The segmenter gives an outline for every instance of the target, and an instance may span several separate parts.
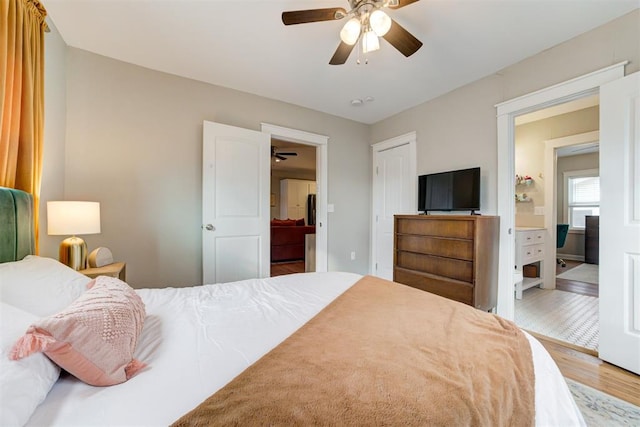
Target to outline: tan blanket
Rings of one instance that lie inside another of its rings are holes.
[[[176,422],[175,426],[222,425],[404,425],[453,426],[529,426],[534,424],[534,377],[530,346],[526,338],[514,324],[498,317],[417,289],[368,276],[362,279],[286,340],[189,413]]]

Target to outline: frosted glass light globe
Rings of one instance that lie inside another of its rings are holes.
[[[370,26],[377,36],[381,37],[385,35],[390,29],[392,24],[392,20],[386,13],[379,9],[378,9],[371,13],[369,20]]]
[[[363,53],[371,52],[379,49],[380,48],[378,36],[372,31],[368,31],[364,34],[362,43]]]
[[[356,43],[360,35],[361,27],[360,21],[356,18],[352,18],[345,24],[340,33],[340,38],[345,44],[352,45]]]

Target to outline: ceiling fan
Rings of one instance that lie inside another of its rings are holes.
[[[271,157],[275,159],[276,163],[287,159],[288,158],[284,156],[295,156],[299,155],[295,152],[283,152],[277,151],[276,147],[272,146],[271,149]]]
[[[420,41],[391,18],[382,10],[383,8],[398,9],[418,1],[419,0],[348,0],[351,8],[348,12],[343,8],[331,8],[288,11],[282,13],[282,20],[285,25],[292,25],[306,23],[336,20],[349,18],[340,33],[341,41],[329,63],[333,65],[340,65],[345,63],[357,42],[362,39],[363,53],[370,52],[379,49],[379,41],[378,37],[382,37],[406,57],[410,56],[423,46]]]

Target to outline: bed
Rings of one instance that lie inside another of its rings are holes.
[[[343,272],[300,274],[184,288],[144,289],[134,290],[144,303],[146,316],[133,356],[147,365],[124,383],[103,387],[91,386],[66,373],[50,375],[37,397],[29,390],[9,388],[2,376],[1,400],[22,407],[22,423],[26,425],[138,425],[319,424],[375,424],[452,425],[445,420],[456,419],[467,425],[512,425],[511,404],[527,389],[531,389],[535,415],[518,425],[585,425],[559,370],[539,342],[498,317],[400,284]],[[89,279],[51,259],[15,252],[17,258],[0,264],[0,299],[3,305],[3,324],[30,321],[53,310],[53,301],[62,306],[83,293]],[[535,381],[526,381],[520,374],[525,367],[514,368],[506,361],[516,353],[507,348],[485,353],[491,364],[451,362],[469,344],[475,355],[483,351],[477,334],[461,335],[452,325],[465,316],[482,329],[486,322],[493,323],[511,339],[515,334],[523,336]],[[425,366],[424,360],[441,360],[431,373],[415,374],[404,365],[409,358]],[[433,343],[405,348],[407,337],[435,336]],[[455,390],[442,402],[431,392],[444,385]],[[400,325],[408,313],[420,321],[407,330]],[[2,364],[28,362],[32,356],[13,362],[3,354]],[[485,380],[482,369],[490,369],[497,381]],[[23,211],[13,223],[29,220]],[[397,336],[387,348],[378,343],[388,343],[389,335]],[[3,330],[3,350],[6,354],[7,334]],[[0,234],[10,221],[0,221]],[[446,354],[438,349],[443,345],[449,346]],[[436,319],[439,310],[446,321]],[[273,367],[285,368],[274,375]],[[465,373],[457,378],[453,369]],[[458,418],[436,418],[453,414]],[[503,379],[513,376],[514,384]],[[3,217],[12,209],[3,209]]]

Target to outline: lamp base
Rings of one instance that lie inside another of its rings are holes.
[[[75,236],[63,240],[60,245],[59,250],[59,261],[64,264],[75,270],[85,269],[87,266],[87,246],[83,239]]]

